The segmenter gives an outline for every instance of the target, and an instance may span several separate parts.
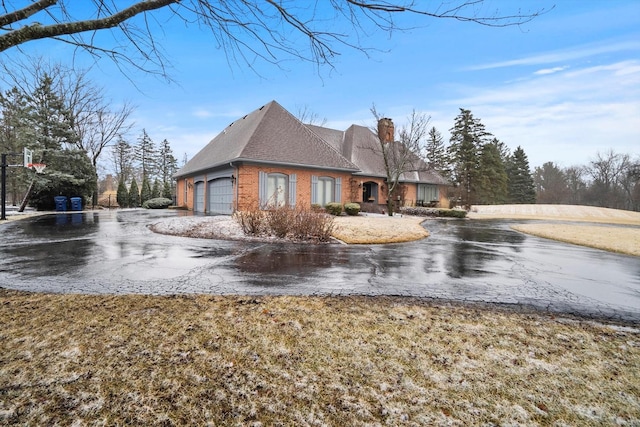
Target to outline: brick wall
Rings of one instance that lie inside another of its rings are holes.
[[[237,170],[237,187],[238,202],[233,205],[239,210],[247,210],[257,207],[259,202],[259,172],[272,173],[281,173],[287,175],[294,173],[297,175],[297,188],[296,201],[298,206],[309,208],[311,204],[311,179],[313,175],[320,177],[325,176],[333,178],[342,178],[342,190],[341,197],[342,203],[352,202],[363,203],[362,196],[362,185],[366,182],[374,182],[378,184],[378,205],[382,207],[386,204],[388,189],[383,179],[354,176],[346,172],[332,172],[323,170],[305,169],[300,169],[288,167],[269,167],[254,165],[240,165]],[[177,180],[176,193],[176,205],[193,210],[193,178],[185,178]],[[417,184],[404,184],[403,189],[402,200],[404,205],[414,205],[417,198]],[[445,190],[440,189],[441,206],[448,207]],[[185,185],[187,190],[185,198]]]
[[[238,210],[245,210],[253,208],[257,206],[259,202],[259,172],[272,173],[279,173],[287,175],[297,174],[296,197],[296,205],[306,208],[310,208],[311,204],[311,177],[314,175],[320,177],[342,178],[342,184],[341,199],[343,203],[352,201],[350,186],[350,182],[351,174],[344,172],[334,172],[322,170],[306,169],[300,169],[282,166],[283,167],[269,167],[254,165],[241,165],[238,171]]]

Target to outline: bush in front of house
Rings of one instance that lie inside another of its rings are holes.
[[[159,198],[155,198],[147,200],[143,203],[142,207],[148,209],[165,209],[172,205],[172,200],[166,198],[160,197]]]
[[[346,215],[355,216],[359,214],[361,208],[359,204],[357,203],[346,203],[344,206],[344,211],[348,214]]]
[[[258,236],[263,234],[266,228],[265,221],[265,212],[257,208],[251,209],[251,210],[235,212],[234,218],[239,224],[246,235]]]
[[[423,207],[404,207],[400,208],[400,213],[413,216],[434,217],[466,218],[467,212],[463,210],[457,209],[431,208]]]
[[[307,240],[311,239],[321,242],[328,242],[331,238],[334,226],[333,221],[334,221],[333,217],[323,212],[307,211],[309,210],[297,209],[293,221],[293,226],[290,232],[292,237],[297,240]]]
[[[320,242],[330,241],[333,230],[333,218],[324,212],[284,206],[262,210],[256,207],[249,210],[235,213],[234,217],[241,227],[245,234],[255,236],[274,236],[278,238],[288,238],[299,241],[306,241],[310,240]]]
[[[325,208],[328,213],[332,215],[337,216],[341,215],[342,211],[343,208],[341,203],[331,202],[326,205]]]
[[[466,218],[467,212],[466,210],[456,209],[439,209],[439,215],[437,216],[443,217],[464,218]]]

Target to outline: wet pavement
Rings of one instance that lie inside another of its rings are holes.
[[[146,227],[162,218],[181,214],[174,211],[127,210],[90,213],[62,213],[41,216],[1,225],[0,270],[0,287],[39,292],[107,294],[169,294],[192,293],[258,295],[393,295],[473,302],[499,303],[548,311],[640,323],[640,258],[570,245],[525,235],[511,230],[507,221],[431,220],[424,225],[432,234],[428,239],[411,243],[371,246],[321,245],[224,241],[157,235]]]

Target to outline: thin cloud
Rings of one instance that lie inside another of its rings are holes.
[[[517,82],[487,88],[469,87],[461,88],[461,93],[473,93],[442,105],[442,109],[453,110],[454,106],[470,109],[497,138],[503,141],[512,149],[520,145],[528,155],[531,166],[538,166],[547,161],[553,161],[565,166],[587,163],[596,152],[610,149],[627,154],[637,154],[637,143],[640,139],[640,105],[637,101],[640,97],[640,61],[632,60],[574,70],[564,73],[541,73]]]
[[[533,73],[536,75],[544,75],[551,74],[563,71],[569,67],[567,66],[560,66],[562,67],[557,67],[542,69],[535,72]]]
[[[471,71],[478,70],[485,70],[517,66],[540,65],[562,62],[590,57],[597,55],[616,52],[640,49],[640,42],[636,41],[626,41],[609,44],[588,45],[578,46],[571,49],[566,49],[548,52],[517,59],[478,65],[466,68]]]

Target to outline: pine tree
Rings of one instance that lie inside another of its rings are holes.
[[[168,182],[164,182],[162,197],[169,199],[172,199],[173,195],[172,196],[172,191],[171,184]]]
[[[528,158],[522,148],[519,145],[514,152],[507,167],[509,198],[509,202],[517,204],[536,203],[535,184],[529,166]]]
[[[125,208],[129,206],[129,192],[128,192],[124,181],[120,180],[118,184],[117,191],[117,202],[120,208]]]
[[[502,160],[500,149],[499,141],[496,139],[484,145],[481,149],[479,157],[479,170],[477,188],[477,204],[502,204],[506,202],[508,198],[508,179],[505,166]]]
[[[536,167],[534,171],[534,181],[538,203],[549,203],[554,204],[565,203],[569,203],[569,190],[567,178],[565,174],[557,165],[552,162],[546,162],[540,167]]]
[[[151,198],[157,198],[161,197],[161,193],[160,182],[157,178],[154,181],[154,183],[151,192]]]
[[[134,157],[138,162],[142,175],[142,179],[151,179],[157,173],[158,159],[158,153],[152,140],[148,135],[145,129],[143,129],[143,133],[138,139],[138,143],[135,147],[134,152]]]
[[[133,208],[141,206],[139,189],[136,181],[134,177],[131,183],[129,191],[129,207],[133,207]]]
[[[150,184],[148,177],[144,176],[143,179],[140,194],[140,203],[141,205],[148,200],[151,199],[152,192]]]
[[[93,166],[85,151],[73,148],[59,151],[50,153],[49,159],[56,166],[46,169],[44,174],[35,174],[36,184],[30,203],[38,209],[54,209],[54,196],[80,197],[87,201],[91,201],[91,196],[97,187],[97,177]]]
[[[47,164],[47,171],[43,174],[34,175],[19,210],[24,210],[33,193],[52,191],[56,196],[66,189],[71,190],[75,185],[79,196],[85,196],[84,191],[85,185],[94,185],[90,195],[97,189],[97,177],[93,166],[87,171],[82,158],[77,165],[71,165],[72,158],[77,158],[77,153],[87,153],[79,150],[63,150],[64,145],[73,147],[78,138],[73,129],[71,113],[65,105],[61,97],[56,94],[53,88],[53,80],[46,74],[40,81],[33,93],[26,96],[32,113],[30,117],[30,124],[34,132],[34,162]],[[37,202],[43,209],[49,203]]]
[[[134,150],[130,143],[120,136],[113,148],[112,154],[113,158],[113,163],[118,181],[127,182],[134,177],[133,156]]]
[[[479,150],[491,135],[486,131],[484,126],[479,119],[474,118],[470,110],[460,108],[460,113],[455,119],[454,127],[450,130],[451,134],[449,152],[452,164],[452,178],[454,183],[458,188],[458,195],[464,206],[469,207],[475,202],[479,167]]]
[[[169,141],[165,138],[161,144],[159,156],[159,172],[163,185],[163,197],[171,199],[171,195],[174,181],[173,176],[178,170],[177,160],[174,156]]]
[[[50,77],[45,75],[40,82],[40,84],[28,98],[33,112],[33,124],[35,132],[35,137],[40,145],[38,155],[34,154],[34,161],[46,163],[51,163],[49,158],[51,154],[62,149],[64,145],[73,146],[78,138],[73,129],[72,122],[71,113],[65,105],[63,99],[54,92],[53,85],[53,81]]]
[[[438,130],[434,126],[429,130],[425,145],[425,154],[428,164],[436,171],[445,177],[450,178],[449,161],[442,136]]]
[[[24,148],[36,148],[31,145],[34,140],[31,122],[31,110],[27,102],[25,94],[15,87],[4,94],[0,93],[0,151],[3,153],[22,153]],[[6,172],[7,176],[6,187],[8,196],[12,205],[17,205],[18,201],[22,198],[28,187],[31,175],[25,168],[9,168]]]

